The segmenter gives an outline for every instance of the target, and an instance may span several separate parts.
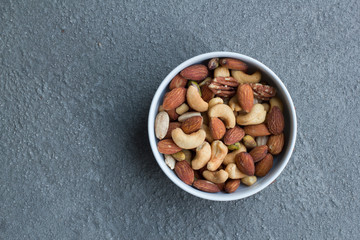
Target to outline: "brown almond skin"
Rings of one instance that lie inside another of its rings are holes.
[[[249,125],[244,127],[244,130],[246,134],[254,137],[262,136],[266,136],[271,135],[271,134],[268,129],[266,125],[262,123],[261,124],[253,125]]]
[[[171,90],[175,88],[182,87],[182,88],[186,87],[187,81],[187,79],[186,79],[179,74],[177,74],[172,80],[170,83],[169,88]]]
[[[180,75],[186,79],[187,79],[195,81],[200,81],[204,79],[208,76],[208,70],[206,66],[201,64],[197,64],[188,67],[184,69],[180,72]]]
[[[231,179],[233,180],[228,180],[225,184],[225,192],[230,193],[232,193],[236,191],[240,185],[240,179]]]
[[[179,114],[176,113],[176,108],[173,109],[165,111],[167,112],[169,116],[172,121],[176,121],[178,119],[179,115]]]
[[[224,138],[224,143],[227,145],[231,145],[242,140],[242,139],[245,135],[245,131],[241,128],[237,126],[236,126],[233,128],[226,131]]]
[[[245,152],[241,152],[235,156],[235,161],[236,165],[240,171],[249,176],[250,176],[254,175],[255,171],[255,167],[254,162],[250,154]]]
[[[275,135],[278,135],[282,133],[285,125],[284,121],[284,117],[279,107],[276,106],[271,109],[271,110],[268,114],[266,121],[267,122],[267,126],[270,132]]]
[[[219,187],[215,184],[209,181],[205,180],[196,180],[195,182],[194,180],[193,186],[198,189],[205,192],[213,193],[220,192],[220,191]]]
[[[177,161],[174,169],[176,174],[182,181],[188,185],[192,185],[194,181],[194,171],[191,167],[187,161],[181,161],[179,162]]]
[[[249,152],[250,155],[252,156],[253,160],[255,163],[261,160],[267,155],[268,151],[268,147],[267,145],[264,145],[256,147]]]
[[[282,133],[278,135],[274,135],[270,136],[267,142],[268,150],[272,155],[278,155],[282,151],[284,144],[284,134]]]
[[[237,59],[229,58],[222,58],[224,59],[220,59],[220,64],[223,66],[229,68],[227,69],[237,70],[246,71],[248,67],[245,63]]]
[[[220,191],[224,191],[225,185],[225,183],[214,183],[219,187]]]
[[[163,106],[164,110],[171,110],[176,108],[186,101],[186,89],[181,87],[179,87],[173,89],[165,95],[163,103]]]
[[[200,116],[197,116],[186,119],[183,123],[182,122],[181,128],[186,134],[190,134],[197,131],[201,128],[203,122],[203,118]]]
[[[273,165],[273,156],[271,154],[267,154],[264,159],[257,163],[255,167],[255,175],[258,177],[264,177],[271,169]]]
[[[250,112],[253,106],[254,98],[253,91],[249,84],[241,84],[237,89],[237,99],[240,106],[245,112]]]
[[[178,152],[182,150],[182,148],[178,147],[173,141],[172,139],[165,139],[160,141],[159,141],[157,145],[158,149],[159,152],[165,154],[173,154]]]
[[[202,99],[207,102],[209,102],[213,97],[214,99],[215,94],[208,86],[208,84],[204,84],[206,85],[201,86]]]
[[[182,124],[183,123],[177,122],[171,122],[170,121],[169,126],[166,136],[165,135],[164,139],[169,139],[173,138],[171,136],[172,129],[173,130],[177,128],[180,128]]]
[[[212,136],[214,140],[218,140],[222,139],[225,134],[226,130],[226,128],[224,124],[219,118],[215,117],[214,117],[210,119],[209,124],[209,128]]]

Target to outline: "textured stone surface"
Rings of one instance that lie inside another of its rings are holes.
[[[297,1],[292,3],[267,1],[263,2],[173,1],[48,1],[2,0],[0,7],[0,239],[261,239],[349,239],[360,235],[359,220],[360,181],[359,176],[360,92],[359,67],[360,5],[358,1]],[[168,180],[157,165],[149,147],[147,135],[147,114],[153,94],[162,80],[175,66],[194,55],[215,50],[227,50],[246,54],[263,62],[279,75],[292,95],[298,114],[298,139],[293,157],[283,173],[275,183],[256,195],[243,200],[228,202],[211,202],[194,197],[182,191]]]

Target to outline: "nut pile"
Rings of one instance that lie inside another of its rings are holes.
[[[276,89],[261,81],[261,73],[257,71],[251,74],[246,73],[248,68],[247,64],[239,60],[230,58],[215,58],[208,61],[208,66],[198,64],[187,67],[173,78],[155,120],[155,134],[159,141],[157,146],[160,153],[164,154],[166,163],[183,182],[200,190],[213,193],[223,191],[230,193],[235,192],[241,183],[250,186],[256,182],[258,177],[263,177],[269,172],[273,165],[273,156],[280,153],[284,145],[284,119],[282,102],[276,96]]]

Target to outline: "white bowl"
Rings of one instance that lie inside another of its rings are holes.
[[[250,57],[241,54],[230,52],[211,52],[196,56],[183,62],[168,74],[162,82],[154,95],[150,108],[148,122],[148,131],[150,144],[156,160],[163,172],[179,187],[185,191],[195,196],[209,200],[220,201],[227,201],[241,199],[252,195],[262,190],[272,183],[280,174],[284,169],[288,162],[292,154],[296,140],[297,124],[295,109],[291,97],[283,83],[275,73],[262,63]],[[262,73],[262,78],[277,89],[277,95],[282,101],[284,105],[284,109],[285,127],[284,131],[285,139],[285,144],[282,153],[274,157],[274,163],[272,168],[266,176],[258,179],[258,181],[250,187],[242,185],[238,188],[236,192],[230,194],[221,192],[217,193],[209,193],[201,191],[184,183],[176,176],[175,172],[168,167],[165,163],[163,155],[157,149],[157,140],[155,136],[154,127],[155,118],[157,114],[159,105],[162,104],[164,94],[167,92],[169,83],[175,75],[185,68],[193,64],[204,63],[208,60],[215,57],[224,58],[236,58],[247,63],[250,69],[259,69]]]

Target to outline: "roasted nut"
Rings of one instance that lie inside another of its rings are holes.
[[[257,145],[257,144],[253,137],[249,135],[247,135],[242,139],[244,144],[246,148],[251,148],[249,149],[256,147]]]
[[[185,103],[184,103],[177,108],[176,109],[176,113],[180,115],[181,115],[188,111],[189,110],[189,106]]]
[[[163,138],[167,139],[171,138],[171,134],[172,130],[177,129],[175,128],[179,128],[181,127],[181,123],[179,122],[171,122],[170,121],[169,126],[166,136]]]
[[[233,70],[232,69],[231,74],[240,84],[245,83],[256,83],[260,82],[261,78],[261,73],[258,71],[250,75],[249,75],[242,71]]]
[[[205,78],[202,82],[201,82],[198,84],[200,88],[201,87],[205,85],[209,85],[212,80],[212,78],[210,77]]]
[[[189,112],[185,113],[180,116],[179,115],[178,121],[180,122],[184,122],[186,119],[197,116],[201,116],[201,113],[197,112]]]
[[[190,185],[194,182],[194,171],[186,161],[182,161],[180,162],[176,162],[175,165],[175,169],[174,169],[176,174],[185,184]]]
[[[230,164],[231,163],[235,163],[235,158],[238,153],[242,152],[246,152],[246,147],[241,144],[240,148],[239,149],[227,154],[224,159],[223,164],[226,165]]]
[[[238,179],[231,179],[233,180],[228,180],[225,184],[225,192],[230,193],[232,193],[236,191],[240,185],[240,180]]]
[[[224,170],[221,169],[221,170],[213,172],[211,171],[206,170],[202,173],[204,178],[214,183],[224,183],[228,178],[228,173]]]
[[[237,96],[233,96],[230,100],[228,105],[229,105],[232,110],[237,112],[242,110],[242,109],[239,104],[237,98]]]
[[[206,85],[201,86],[202,98],[205,102],[209,102],[215,95],[211,90],[209,87],[209,84],[204,84]]]
[[[169,116],[172,121],[176,121],[177,120],[179,116],[176,112],[176,111],[175,107],[174,109],[168,110],[165,111],[167,112]]]
[[[280,110],[283,111],[283,105],[281,100],[277,97],[274,97],[270,99],[270,110],[274,107],[276,106],[279,107]]]
[[[250,83],[251,88],[253,89],[254,95],[255,98],[267,101],[271,99],[270,98],[275,96],[276,94],[276,89],[273,87],[268,85],[264,85],[259,83]]]
[[[241,179],[241,181],[242,183],[248,186],[250,186],[254,184],[257,180],[256,176],[248,176]]]
[[[172,80],[170,83],[169,88],[171,90],[175,88],[181,87],[184,88],[186,86],[187,82],[188,81],[179,74],[177,74]]]
[[[239,142],[237,142],[231,145],[229,145],[227,146],[230,151],[232,151],[240,149],[241,145]]]
[[[217,104],[223,104],[224,102],[222,98],[218,97],[214,98],[209,101],[209,108],[210,108],[216,105]]]
[[[255,169],[255,175],[258,177],[264,177],[271,169],[273,165],[273,156],[271,154],[267,154],[265,158],[264,158],[259,162],[256,164]]]
[[[237,167],[235,163],[229,163],[226,167],[225,171],[227,172],[230,179],[240,179],[246,177],[247,175],[241,172]]]
[[[176,88],[167,93],[164,98],[163,105],[164,110],[171,110],[176,108],[185,102],[185,97],[187,90],[184,88],[178,87],[180,88]]]
[[[237,154],[235,158],[235,161],[236,165],[241,172],[245,174],[250,176],[254,175],[255,169],[254,161],[253,160],[250,154],[245,152],[240,152],[242,153]]]
[[[266,136],[271,134],[265,124],[261,123],[263,124],[251,125],[249,125],[245,127],[244,128],[245,133],[254,137],[262,136]]]
[[[203,121],[201,116],[197,116],[186,119],[183,123],[182,121],[181,129],[187,134],[190,134],[197,131],[201,128]]]
[[[282,133],[278,135],[274,135],[270,136],[266,144],[269,148],[269,152],[274,155],[275,155],[279,154],[282,150],[284,145],[284,134]]]
[[[190,164],[191,164],[192,154],[190,150],[184,149],[182,151],[185,155],[185,161],[186,161]]]
[[[165,162],[168,167],[173,170],[175,168],[175,164],[176,162],[174,158],[170,155],[166,155],[165,153]]]
[[[260,137],[256,137],[256,142],[258,147],[259,146],[266,145],[268,140],[269,136],[258,136]]]
[[[187,102],[192,109],[199,112],[204,112],[208,110],[208,103],[203,100],[200,95],[198,90],[193,86],[189,86],[189,87],[186,94]]]
[[[232,58],[222,58],[224,59],[220,59],[220,65],[229,68],[227,69],[237,70],[246,71],[248,67],[246,63],[245,63],[240,60]]]
[[[237,116],[236,120],[239,125],[254,125],[262,123],[265,121],[266,113],[263,106],[260,104],[255,104],[252,108],[251,112],[248,113],[243,115],[243,114]]]
[[[201,64],[197,64],[188,67],[182,70],[180,73],[181,76],[187,79],[195,81],[200,81],[206,78],[208,74],[208,70],[206,66]]]
[[[237,85],[238,87],[238,83],[234,78],[230,77],[215,77],[211,82],[209,86],[210,89],[217,95],[223,97],[229,97],[234,95],[236,91],[235,92]]]
[[[164,139],[160,141],[159,141],[157,145],[157,147],[159,152],[165,154],[173,154],[182,150],[179,146],[176,145],[172,139]]]
[[[235,127],[228,130],[227,131],[224,137],[224,142],[226,145],[230,145],[235,143],[239,141],[244,137],[245,133],[243,129],[237,126],[235,126]]]
[[[220,189],[217,185],[217,184],[211,182],[206,180],[200,180],[202,179],[194,181],[193,186],[198,189],[202,191],[211,193],[215,193],[220,191]]]
[[[218,118],[214,117],[210,119],[209,128],[212,136],[214,140],[218,140],[222,139],[225,134],[226,130],[224,123]]]
[[[208,114],[209,117],[217,117],[223,120],[226,128],[231,128],[235,127],[236,122],[235,121],[235,116],[233,112],[229,106],[225,104],[218,104],[209,109]]]
[[[155,134],[158,139],[161,140],[165,137],[169,128],[170,119],[168,114],[164,111],[157,113],[157,115],[155,121]]]
[[[176,160],[179,161],[184,161],[186,156],[185,157],[185,153],[183,151],[179,151],[181,152],[178,152],[174,154],[170,155]]]
[[[262,103],[263,106],[266,112],[269,112],[270,108],[270,105],[267,103]]]
[[[158,112],[160,112],[164,111],[163,105],[160,105],[158,109]]]
[[[207,125],[203,124],[201,128],[206,132],[206,141],[209,141],[207,142],[212,143],[214,140],[210,131],[210,129]]]
[[[216,68],[214,71],[214,75],[215,79],[217,77],[230,77],[230,72],[228,68],[220,66],[221,67]]]
[[[191,165],[194,170],[198,170],[205,166],[207,164],[211,157],[211,148],[209,143],[205,141],[201,145],[196,148],[196,155],[194,159],[192,160]]]
[[[209,70],[213,70],[217,68],[219,65],[219,58],[213,58],[208,62],[208,66]]]
[[[181,128],[177,128],[172,131],[172,138],[176,145],[183,149],[192,149],[197,147],[203,143],[205,139],[206,135],[205,131],[201,129],[196,132],[189,134],[185,134]]]
[[[237,99],[239,104],[242,109],[243,110],[248,113],[250,112],[254,104],[254,100],[253,92],[249,84],[241,84],[237,89]]]
[[[249,153],[251,156],[254,162],[255,163],[263,159],[266,155],[268,151],[268,146],[266,145],[261,145],[263,146],[258,146],[251,150]]]
[[[207,164],[207,169],[211,171],[214,171],[218,169],[219,168],[228,152],[228,149],[225,144],[218,140],[215,140],[211,145],[211,157],[208,163]]]
[[[269,130],[272,134],[277,135],[281,134],[284,128],[285,123],[284,122],[284,117],[279,107],[275,106],[274,106],[268,114],[266,123]]]

